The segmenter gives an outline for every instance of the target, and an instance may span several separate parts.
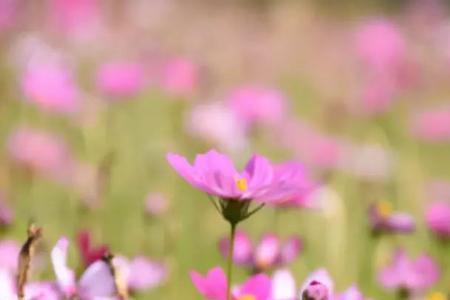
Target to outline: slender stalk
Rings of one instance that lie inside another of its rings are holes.
[[[233,223],[229,223],[231,224],[230,237],[229,249],[228,253],[227,272],[227,300],[231,300],[231,294],[232,274],[233,261],[234,247],[236,229],[236,225],[238,224]]]

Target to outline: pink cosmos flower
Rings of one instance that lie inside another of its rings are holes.
[[[81,257],[85,267],[87,267],[96,261],[102,258],[108,251],[108,246],[104,245],[93,247],[91,243],[91,235],[89,231],[83,230],[78,233],[77,238],[78,249],[81,255]]]
[[[294,278],[288,270],[284,269],[275,272],[272,279],[272,293],[271,300],[294,300],[298,299],[307,300],[332,300],[333,298],[334,284],[328,273],[325,269],[319,269],[310,274],[303,284],[298,294]]]
[[[229,95],[228,100],[230,107],[237,117],[245,123],[247,127],[250,127],[257,124],[273,125],[282,119],[286,112],[287,108],[286,100],[282,93],[277,90],[258,86],[243,86],[245,87],[240,87],[235,90]]]
[[[252,272],[261,272],[270,268],[274,268],[288,264],[295,260],[298,256],[303,246],[301,239],[295,236],[289,238],[283,244],[275,234],[266,234],[260,239],[259,243],[253,246],[251,240],[245,232],[241,231],[237,231],[235,239],[233,259],[235,264],[247,267]],[[222,238],[219,243],[219,249],[224,258],[228,256],[229,238]]]
[[[379,272],[378,279],[382,286],[388,289],[405,290],[411,293],[422,291],[430,287],[438,281],[440,276],[439,266],[434,262],[432,258],[426,255],[422,255],[414,259],[409,258],[403,250],[398,250],[393,258],[391,264],[387,266]]]
[[[63,295],[68,298],[77,296],[82,300],[90,300],[101,299],[116,300],[115,296],[115,283],[110,268],[107,263],[102,260],[98,260],[92,263],[84,272],[81,276],[78,282],[76,281],[75,272],[67,266],[67,254],[69,243],[68,239],[64,237],[60,239],[52,250],[51,257],[53,267],[57,280],[58,287]]]
[[[146,198],[145,201],[145,207],[146,213],[150,216],[161,216],[168,212],[169,206],[169,200],[163,195],[159,193],[149,193]]]
[[[191,279],[199,292],[208,300],[226,300],[227,282],[225,274],[221,268],[217,267],[212,269],[204,276],[196,272],[191,272]],[[232,300],[244,300],[248,299],[257,300],[270,300],[271,290],[271,283],[270,278],[263,274],[259,274],[251,277],[241,285],[233,289],[232,294]]]
[[[185,58],[175,58],[167,62],[163,67],[160,80],[161,87],[171,95],[184,97],[192,95],[194,91],[197,87],[199,80],[199,71],[198,66],[191,61]]]
[[[197,155],[192,166],[183,156],[169,153],[167,159],[172,167],[190,184],[208,194],[229,200],[246,201],[254,199],[264,202],[268,202],[286,198],[293,194],[295,189],[293,180],[287,175],[281,174],[276,179],[274,169],[271,164],[265,157],[258,155],[253,155],[242,172],[238,172],[235,168],[231,160],[226,156],[214,150],[210,150],[208,153]]]
[[[22,89],[25,96],[29,102],[33,103],[44,110],[56,113],[67,114],[72,114],[79,110],[79,92],[70,70],[61,65],[53,64],[36,64],[30,66],[22,79]]]
[[[369,219],[372,230],[375,233],[409,233],[415,230],[415,222],[413,217],[408,214],[401,212],[393,212],[390,203],[382,201],[382,202],[377,203],[370,206],[368,214],[369,214]]]
[[[434,142],[445,141],[450,140],[450,108],[446,107],[445,108],[428,110],[414,116],[411,121],[411,130],[414,135],[420,139],[426,141],[430,142]]]
[[[436,201],[431,204],[427,208],[425,217],[428,228],[439,237],[443,239],[450,239],[450,203],[446,201]]]
[[[107,95],[112,97],[112,99],[125,98],[133,97],[140,92],[144,84],[144,71],[141,64],[130,62],[112,62],[102,65],[99,69],[97,75],[97,86],[100,91]]]
[[[8,144],[8,151],[11,158],[20,165],[40,174],[47,176],[53,179],[60,180],[66,183],[73,163],[70,152],[66,144],[56,136],[31,128],[19,128],[9,137]]]

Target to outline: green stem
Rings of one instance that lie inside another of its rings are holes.
[[[231,300],[231,289],[233,260],[234,252],[234,244],[235,240],[236,226],[237,224],[233,223],[229,223],[231,224],[230,237],[230,241],[228,254],[227,271],[227,300]]]

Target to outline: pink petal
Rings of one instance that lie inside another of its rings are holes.
[[[67,238],[64,237],[60,239],[52,250],[51,254],[51,258],[54,270],[57,280],[59,286],[65,296],[69,298],[73,296],[76,292],[76,284],[75,275],[74,271],[70,269],[67,265],[67,253],[69,242]]]

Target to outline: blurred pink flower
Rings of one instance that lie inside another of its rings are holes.
[[[112,96],[112,99],[133,97],[140,92],[144,85],[144,71],[141,64],[130,62],[122,62],[118,61],[104,64],[98,69],[97,76],[97,85],[98,89],[108,96]]]
[[[419,138],[423,140],[431,142],[440,141],[446,141],[450,140],[450,109],[446,107],[444,108],[424,111],[414,116],[411,121],[411,130],[414,135]]]
[[[27,69],[22,79],[22,89],[24,94],[28,101],[35,104],[40,108],[52,112],[64,114],[73,114],[78,110],[80,105],[79,100],[79,92],[70,70],[60,65],[52,64],[33,64]]]
[[[18,9],[19,1],[15,0],[3,0],[1,1],[0,2],[0,33],[4,30],[9,28],[14,25],[17,20],[19,10]]]
[[[167,268],[161,263],[153,261],[143,256],[138,256],[127,262],[127,269],[126,273],[128,274],[126,280],[128,284],[128,288],[132,291],[143,291],[147,290],[152,289],[160,285],[167,279],[168,273]]]
[[[260,241],[256,246],[254,250],[254,263],[257,270],[264,270],[272,266],[276,263],[281,251],[281,247],[279,238],[273,234],[265,234]]]
[[[237,87],[228,97],[228,102],[232,110],[240,120],[241,120],[249,127],[259,124],[272,125],[278,122],[284,117],[287,110],[287,101],[284,96],[280,91],[260,86],[250,86]]]
[[[4,270],[10,273],[11,274],[15,274],[17,269],[17,263],[19,255],[20,250],[20,246],[16,241],[12,240],[4,240],[0,241],[0,270]]]
[[[219,148],[235,152],[243,149],[248,144],[243,122],[227,107],[220,103],[210,103],[206,104],[200,104],[194,107],[187,116],[186,129],[191,135],[202,139],[207,142],[218,146]]]
[[[386,111],[391,105],[402,89],[413,87],[417,84],[419,78],[419,74],[417,66],[409,60],[407,53],[407,44],[405,38],[397,25],[388,19],[376,19],[368,20],[359,27],[355,35],[355,46],[357,54],[360,58],[365,68],[365,77],[362,94],[363,108],[366,112],[373,113],[381,113]]]
[[[216,267],[212,269],[204,276],[196,272],[191,272],[191,279],[199,292],[208,300],[226,300],[227,280],[225,274],[221,268]],[[270,278],[263,274],[258,274],[251,277],[241,285],[233,289],[232,294],[232,300],[248,299],[257,300],[270,300],[271,292],[271,282]]]
[[[328,273],[325,269],[319,269],[308,276],[308,277],[304,282],[300,291],[300,297],[305,300],[332,300],[334,295],[333,292],[334,288],[334,284],[331,278]]]
[[[69,150],[64,142],[56,136],[35,129],[23,127],[18,129],[11,134],[8,141],[8,151],[11,158],[20,165],[59,181],[67,182],[67,181],[73,161]]]
[[[439,280],[440,276],[440,271],[439,267],[429,255],[422,255],[414,259],[409,258],[404,250],[398,250],[393,258],[390,265],[387,266],[379,272],[378,279],[382,286],[388,289],[406,290],[411,293],[422,291],[429,288]]]
[[[161,216],[165,214],[168,210],[170,204],[168,199],[164,195],[157,193],[149,193],[146,198],[145,203],[145,208],[148,215],[153,216]]]
[[[267,234],[263,236],[257,244],[253,245],[248,235],[242,231],[237,231],[235,239],[235,244],[233,258],[235,264],[246,267],[252,272],[261,272],[271,268],[283,266],[292,262],[298,257],[303,247],[302,241],[298,236],[293,236],[283,242],[274,234]],[[219,250],[223,257],[228,257],[229,242],[229,238],[225,237],[219,241]]]
[[[51,0],[49,3],[49,11],[54,23],[56,29],[63,30],[68,32],[77,34],[88,29],[97,22],[100,15],[100,4],[98,0]]]
[[[355,46],[357,53],[366,65],[377,73],[384,73],[398,67],[405,59],[407,45],[404,36],[400,29],[395,23],[388,20],[380,18],[381,19],[373,19],[365,21],[357,30],[355,37]]]
[[[53,267],[57,280],[57,285],[61,293],[67,298],[71,298],[76,296],[83,300],[100,299],[114,299],[115,293],[115,285],[113,276],[107,263],[100,259],[95,261],[86,269],[77,283],[74,271],[67,266],[67,258],[69,242],[67,238],[63,237],[58,240],[51,252],[51,258]]]
[[[192,61],[186,58],[179,57],[168,61],[163,67],[160,76],[160,80],[161,88],[170,94],[176,96],[182,97],[186,97],[191,96],[197,87],[199,83],[200,78],[199,69],[197,65]]]
[[[415,229],[415,222],[412,216],[406,213],[400,212],[393,212],[390,202],[381,201],[371,205],[368,211],[371,228],[374,233],[412,233]]]
[[[253,246],[249,236],[244,232],[239,229],[236,233],[235,237],[233,255],[233,262],[238,265],[242,265],[246,266],[251,265],[252,261],[253,250]],[[227,257],[229,248],[229,238],[222,238],[219,242],[219,250],[223,257]]]
[[[295,280],[291,273],[286,268],[275,272],[272,279],[272,291],[271,300],[293,300],[297,299],[308,300],[332,300],[334,296],[333,294],[334,284],[328,273],[325,269],[319,269],[311,273],[304,282],[300,290],[297,295],[297,290]]]
[[[335,297],[334,300],[364,300],[366,299],[356,286],[351,286],[351,287],[347,289],[347,290],[340,294]]]
[[[265,157],[258,155],[253,155],[242,172],[238,172],[235,168],[232,161],[226,156],[214,150],[211,150],[206,153],[197,155],[193,165],[190,165],[186,158],[176,154],[168,154],[167,159],[170,164],[178,173],[182,177],[193,186],[212,196],[216,196],[222,199],[228,200],[247,201],[256,200],[266,202],[275,201],[278,199],[285,199],[294,193],[296,182],[289,176],[281,175],[275,179],[272,165]]]
[[[431,203],[426,210],[426,214],[425,215],[428,228],[439,237],[445,239],[450,239],[450,202],[446,201],[436,201]]]
[[[394,101],[397,95],[397,91],[392,82],[390,82],[384,78],[380,76],[367,81],[363,87],[362,94],[362,103],[364,111],[370,113],[381,113],[387,110],[391,105]]]
[[[0,198],[0,226],[6,226],[11,225],[14,219],[14,212],[10,206],[5,202],[5,200]]]

